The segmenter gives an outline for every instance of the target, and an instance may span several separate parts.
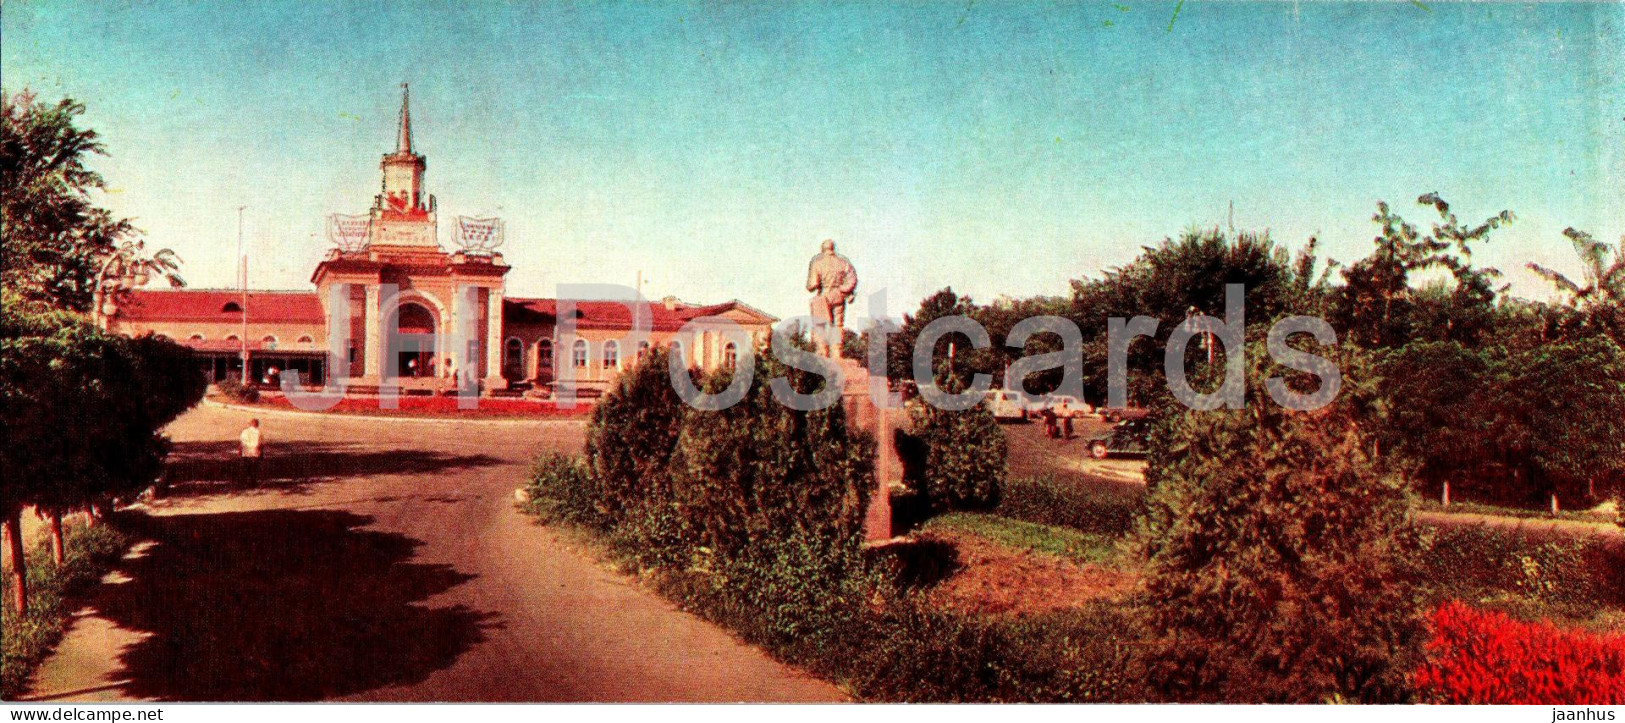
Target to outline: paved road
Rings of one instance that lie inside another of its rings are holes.
[[[38,675],[29,697],[62,700],[163,700],[828,701],[844,699],[840,690],[783,665],[598,565],[566,538],[513,510],[512,492],[539,451],[579,451],[584,428],[580,422],[510,423],[375,421],[338,417],[263,416],[268,453],[262,487],[244,492],[226,487],[235,437],[249,415],[239,411],[201,406],[174,424],[176,487],[135,522],[144,544],[98,592]]]

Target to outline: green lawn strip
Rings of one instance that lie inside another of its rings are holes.
[[[0,699],[10,700],[21,693],[33,671],[58,643],[77,604],[76,598],[97,582],[120,558],[131,542],[130,537],[109,524],[87,527],[81,524],[67,524],[64,531],[67,549],[66,560],[60,568],[54,563],[49,536],[45,536],[27,553],[29,612],[20,618],[12,604],[11,573],[1,576],[4,606],[0,613],[0,629],[3,633],[3,661],[0,665]]]
[[[1120,538],[1104,534],[1084,532],[1060,526],[1039,524],[988,513],[955,512],[935,517],[924,526],[924,530],[962,533],[976,536],[1003,547],[1060,557],[1076,563],[1115,567],[1122,565],[1123,555],[1119,544]]]

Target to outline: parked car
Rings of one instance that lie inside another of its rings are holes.
[[[1092,436],[1087,441],[1087,448],[1089,455],[1096,459],[1104,459],[1113,454],[1123,454],[1144,455],[1148,450],[1150,424],[1141,418],[1118,423],[1109,431]]]
[[[1128,420],[1138,420],[1145,419],[1149,414],[1149,410],[1141,407],[1103,407],[1098,410],[1102,419],[1112,424]]]
[[[1051,394],[1044,398],[1045,405],[1059,416],[1069,416],[1073,417],[1091,414],[1095,411],[1093,407],[1080,399],[1069,395]]]
[[[988,391],[986,396],[987,402],[996,419],[1024,419],[1044,409],[1048,406],[1043,400],[1023,394],[1014,390],[997,389]]]

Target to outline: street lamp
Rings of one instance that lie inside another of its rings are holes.
[[[138,240],[125,243],[116,248],[102,264],[96,275],[93,296],[93,320],[99,329],[108,330],[110,319],[119,312],[117,298],[119,294],[147,284],[150,280],[150,271],[142,261],[139,254],[145,243]]]

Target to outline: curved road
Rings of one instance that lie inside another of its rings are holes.
[[[145,542],[94,594],[56,651],[39,669],[29,699],[134,700],[837,701],[845,695],[830,685],[783,665],[596,563],[565,536],[515,511],[512,496],[535,455],[547,451],[579,452],[585,426],[577,421],[514,423],[383,421],[316,415],[262,416],[267,455],[260,485],[244,490],[230,486],[236,437],[249,414],[206,405],[172,425],[174,488],[133,521]]]

